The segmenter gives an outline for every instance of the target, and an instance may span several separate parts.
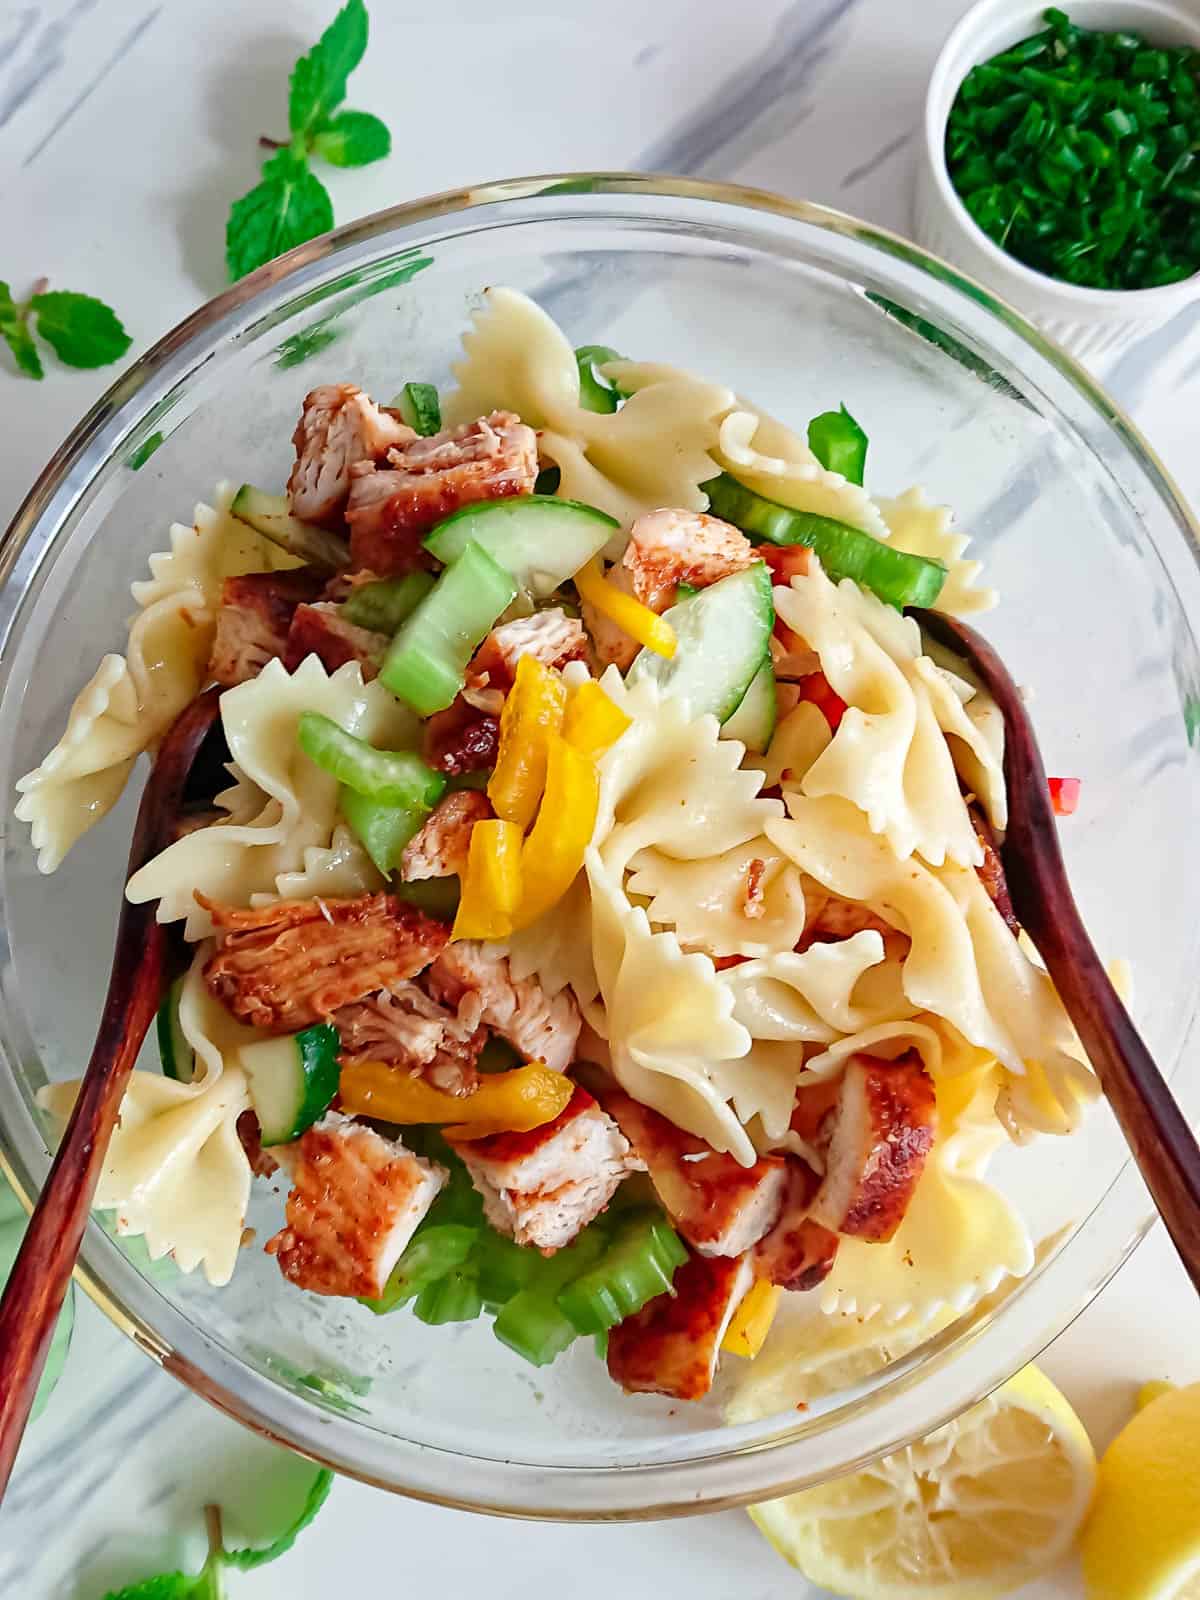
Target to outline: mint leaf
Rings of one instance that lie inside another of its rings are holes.
[[[298,61],[290,79],[289,124],[293,134],[306,135],[325,122],[345,97],[348,76],[361,60],[367,44],[368,18],[363,0],[348,0],[312,50]]]
[[[160,1575],[108,1594],[103,1600],[223,1600],[223,1591],[218,1568],[207,1566],[196,1576],[176,1572]]]
[[[19,371],[28,377],[39,380],[45,375],[40,357],[22,314],[15,304],[8,284],[0,279],[0,335],[11,351]]]
[[[262,1549],[242,1549],[226,1551],[224,1557],[226,1565],[243,1570],[250,1570],[273,1561],[290,1549],[299,1535],[313,1520],[327,1499],[333,1483],[333,1473],[328,1469],[320,1469],[316,1474],[301,1511],[293,1523],[271,1543]]]
[[[47,341],[65,364],[78,368],[94,368],[114,362],[128,350],[132,341],[116,314],[103,302],[91,296],[65,291],[51,291],[33,295],[29,302],[39,336]]]
[[[312,140],[313,153],[338,167],[358,167],[386,157],[391,151],[391,137],[387,126],[372,114],[350,110],[338,113],[318,130]]]
[[[264,163],[262,182],[232,205],[226,229],[226,260],[231,280],[236,280],[288,250],[324,232],[334,225],[331,199],[321,182],[308,170],[307,162],[285,147]]]

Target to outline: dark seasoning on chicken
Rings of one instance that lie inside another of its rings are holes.
[[[800,537],[789,512],[726,476],[707,484],[709,513],[665,506],[636,517],[626,535],[606,513],[547,493],[537,430],[506,409],[442,429],[435,391],[412,383],[387,407],[347,382],[316,388],[304,398],[286,499],[244,487],[231,510],[283,551],[274,569],[224,579],[205,681],[232,687],[316,657],[329,675],[357,662],[363,683],[388,690],[415,713],[409,749],[379,750],[315,710],[299,717],[297,755],[337,779],[339,814],[382,885],[361,893],[231,904],[195,889],[214,933],[202,983],[230,1016],[263,1036],[243,1051],[252,1107],[237,1129],[258,1173],[281,1168],[289,1184],[284,1225],[265,1246],[290,1284],[314,1294],[356,1298],[381,1315],[408,1304],[429,1325],[492,1314],[497,1337],[538,1365],[593,1333],[622,1388],[696,1401],[710,1392],[722,1346],[755,1353],[782,1293],[813,1294],[831,1273],[845,1240],[884,1245],[900,1228],[938,1136],[937,1093],[918,1049],[856,1050],[818,1077],[804,1070],[816,1047],[797,1044],[789,1129],[739,1160],[633,1095],[570,982],[553,984],[508,941],[577,891],[599,811],[604,760],[631,722],[598,681],[607,666],[635,678],[647,660],[666,694],[687,683],[694,715],[712,712],[754,757],[769,748],[778,708],[810,707],[828,744],[847,711],[809,642],[777,616],[771,596],[815,570],[846,568],[889,604],[930,603],[946,570],[827,517]],[[898,965],[912,943],[902,918],[805,881],[803,927],[788,959],[865,936]],[[840,482],[861,483],[865,437],[845,412],[818,419]],[[750,853],[737,903],[749,928],[770,915],[775,870]],[[1015,932],[992,829],[976,803],[980,882]],[[581,405],[614,411],[624,398],[580,360]],[[159,1020],[167,1050],[185,1052],[176,985]],[[727,975],[749,957],[710,951],[714,971]]]

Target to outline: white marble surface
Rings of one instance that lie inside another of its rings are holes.
[[[418,194],[510,174],[600,167],[657,170],[738,180],[825,202],[907,230],[913,141],[925,81],[940,41],[964,7],[963,0],[742,0],[734,7],[707,0],[516,0],[509,8],[478,0],[443,0],[426,8],[372,0],[372,46],[354,81],[352,101],[386,116],[398,137],[389,162],[334,178],[339,221]],[[41,273],[108,298],[123,314],[140,350],[222,284],[223,219],[229,200],[254,181],[256,135],[284,129],[286,70],[333,10],[321,0],[4,0],[0,5],[0,273],[19,295]],[[184,1555],[177,1534],[237,1470],[257,1470],[260,1445],[177,1386],[125,1343],[90,1305],[81,1304],[69,1369],[44,1418],[27,1440],[0,1522],[0,1594],[7,1600],[88,1600]],[[394,1586],[458,1596],[478,1588],[492,1597],[645,1595],[685,1585],[692,1600],[755,1599],[807,1591],[736,1512],[675,1524],[571,1529],[489,1521],[404,1502],[343,1480],[313,1532],[279,1565],[236,1583],[235,1593],[293,1600]],[[1128,1413],[1135,1383],[1153,1375],[1195,1380],[1200,1316],[1160,1229],[1100,1298],[1044,1358],[1102,1445]],[[1187,491],[1200,498],[1194,422],[1200,397],[1200,305],[1193,305],[1106,374]],[[0,370],[0,526],[62,436],[112,376],[53,372],[40,387],[13,378]],[[1026,1595],[1076,1595],[1077,1577],[1067,1568]]]

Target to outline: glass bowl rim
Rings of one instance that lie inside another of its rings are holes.
[[[255,1432],[360,1481],[446,1507],[545,1520],[638,1520],[715,1511],[803,1488],[847,1472],[938,1427],[993,1390],[1059,1334],[1117,1271],[1150,1227],[1155,1216],[1128,1160],[1070,1237],[1076,1238],[1119,1200],[1128,1231],[1100,1274],[1076,1268],[1076,1291],[1055,1310],[1043,1284],[1055,1251],[1022,1280],[1023,1297],[1037,1305],[1038,1328],[1015,1353],[993,1337],[1001,1305],[978,1306],[903,1360],[887,1387],[770,1438],[682,1461],[652,1461],[634,1466],[576,1467],[476,1457],[387,1435],[384,1448],[365,1453],[361,1436],[386,1437],[318,1409],[226,1351],[173,1307],[173,1316],[187,1331],[176,1349],[81,1257],[75,1278],[106,1315],[144,1351],[203,1398]],[[393,230],[522,200],[565,201],[595,195],[693,202],[769,214],[836,234],[895,258],[980,305],[1055,369],[1115,433],[1173,516],[1200,569],[1200,522],[1139,430],[1081,366],[1000,297],[957,268],[894,232],[824,206],[745,186],[634,172],[591,171],[535,175],[478,184],[386,208],[306,243],[249,275],[187,316],[122,373],[52,455],[0,538],[0,594],[9,584],[15,563],[38,528],[47,522],[50,546],[101,469],[148,414],[145,391],[178,361],[214,345],[222,325],[315,266]],[[986,1375],[950,1386],[932,1411],[899,1423],[882,1443],[870,1428],[872,1414],[962,1367],[966,1347],[997,1345]],[[29,1211],[40,1185],[25,1169],[0,1121],[0,1167]],[[838,1432],[845,1442],[836,1462],[806,1467],[801,1454],[825,1432]],[[4,620],[0,648],[6,645],[12,617]],[[765,1475],[759,1463],[769,1459],[779,1464]]]

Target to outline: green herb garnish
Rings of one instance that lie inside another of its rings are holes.
[[[316,1472],[299,1514],[264,1548],[227,1549],[223,1542],[220,1507],[210,1505],[204,1509],[209,1548],[205,1564],[197,1574],[174,1572],[158,1575],[105,1595],[104,1600],[224,1600],[225,1592],[222,1575],[226,1569],[250,1570],[273,1561],[290,1550],[299,1534],[311,1523],[327,1498],[332,1485],[333,1473],[325,1468]]]
[[[1030,267],[1065,282],[1098,289],[1143,289],[1181,281],[1200,269],[1200,51],[1189,48],[1157,49],[1132,33],[1092,31],[1075,26],[1061,9],[1045,11],[1046,29],[974,67],[962,83],[947,123],[946,158],[951,180],[975,222],[1004,250]]]
[[[116,314],[105,303],[91,296],[69,291],[49,291],[43,278],[24,301],[15,301],[8,284],[0,280],[0,335],[10,350],[21,374],[39,381],[45,373],[34,333],[52,347],[64,365],[88,369],[110,364],[125,353],[132,341]]]
[[[236,279],[334,226],[333,205],[327,189],[308,166],[311,155],[341,167],[366,165],[390,153],[391,139],[386,125],[370,113],[338,109],[346,95],[349,75],[362,59],[368,39],[368,16],[362,0],[347,0],[317,44],[297,62],[289,84],[289,141],[261,140],[274,153],[264,162],[261,182],[232,205],[226,229],[226,261],[231,279]]]

